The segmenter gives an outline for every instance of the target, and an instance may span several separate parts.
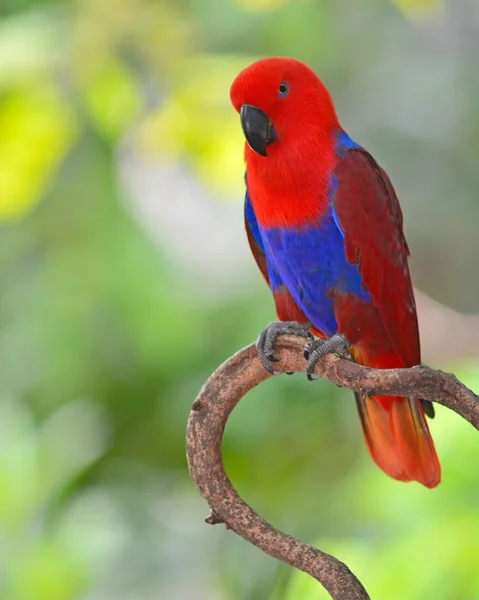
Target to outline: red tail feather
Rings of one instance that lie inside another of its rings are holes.
[[[371,457],[384,472],[395,479],[403,481],[416,481],[431,489],[439,484],[441,476],[440,466],[428,427],[420,400],[395,397],[383,397],[379,398],[371,397],[362,398],[356,395],[356,399],[366,444]]]

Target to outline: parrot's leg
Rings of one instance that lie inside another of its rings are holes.
[[[302,337],[308,339],[313,339],[313,336],[308,332],[311,327],[311,322],[301,323],[301,324],[294,321],[276,321],[271,323],[264,329],[260,333],[256,343],[256,348],[261,362],[264,367],[269,373],[274,374],[273,363],[280,360],[274,356],[274,345],[277,337],[281,335],[293,335]]]
[[[324,355],[332,353],[337,354],[343,358],[351,359],[348,349],[350,345],[343,334],[334,334],[329,340],[317,339],[311,341],[306,344],[304,351],[305,358],[308,362],[305,370],[308,380],[312,382],[315,367],[319,359]]]

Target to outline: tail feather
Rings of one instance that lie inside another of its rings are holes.
[[[427,425],[421,400],[416,399],[393,397],[362,397],[356,394],[356,400],[367,448],[374,462],[387,474],[395,479],[403,481],[417,481],[429,488],[433,488],[439,484],[441,475],[439,463],[432,439]]]

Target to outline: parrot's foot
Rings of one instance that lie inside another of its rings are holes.
[[[308,381],[312,381],[315,367],[319,359],[324,355],[332,353],[337,354],[342,357],[351,360],[351,357],[348,351],[349,344],[343,334],[334,334],[329,340],[317,339],[307,343],[304,349],[304,357],[308,362],[305,370]]]
[[[274,345],[277,337],[281,335],[294,335],[313,340],[313,336],[308,331],[311,327],[311,323],[298,323],[294,321],[284,322],[276,321],[269,324],[266,328],[261,331],[256,343],[256,348],[261,362],[264,367],[269,373],[274,374],[273,363],[280,360],[274,356]]]

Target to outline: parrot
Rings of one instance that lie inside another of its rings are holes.
[[[274,374],[274,344],[279,335],[295,334],[305,339],[306,375],[311,379],[317,360],[326,353],[347,354],[358,364],[377,369],[406,368],[421,364],[417,314],[408,263],[409,251],[403,230],[403,217],[397,196],[388,176],[368,151],[353,140],[340,125],[332,97],[317,74],[303,62],[290,58],[269,57],[256,61],[237,75],[230,88],[230,100],[239,117],[245,140],[244,151],[246,193],[244,211],[246,234],[254,259],[273,296],[277,318],[259,334],[256,346],[262,365]],[[372,459],[382,471],[393,479],[406,482],[416,481],[430,489],[440,484],[441,468],[426,419],[435,415],[432,402],[412,397],[362,395],[354,393],[366,447]]]

